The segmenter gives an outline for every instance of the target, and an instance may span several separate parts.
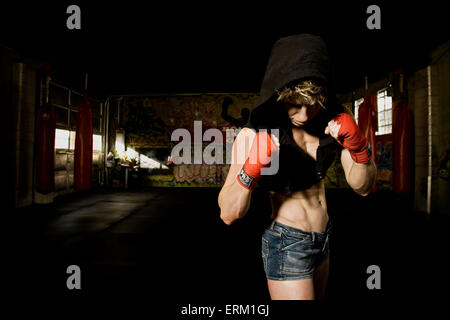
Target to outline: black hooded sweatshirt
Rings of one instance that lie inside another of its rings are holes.
[[[344,112],[343,107],[337,103],[334,87],[330,61],[325,43],[320,37],[308,34],[299,34],[279,39],[273,46],[262,84],[259,98],[254,104],[248,127],[255,129],[279,129],[280,136],[279,169],[277,175],[263,175],[259,183],[263,188],[272,191],[287,193],[308,189],[325,177],[326,171],[342,148],[332,137],[323,133],[329,121],[339,113]],[[276,91],[288,86],[292,86],[304,80],[310,80],[326,88],[327,92],[327,98],[325,104],[325,109],[321,109],[314,118],[309,121],[302,129],[320,138],[315,160],[295,143],[292,134],[292,123],[282,102],[276,102],[277,95]]]

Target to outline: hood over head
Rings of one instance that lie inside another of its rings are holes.
[[[264,77],[259,97],[253,107],[250,123],[254,128],[273,128],[287,125],[289,119],[286,119],[287,114],[284,109],[281,102],[276,102],[277,96],[276,91],[288,86],[298,83],[305,80],[311,80],[317,84],[326,88],[327,98],[325,105],[326,110],[321,110],[317,117],[322,118],[331,119],[336,113],[336,100],[330,60],[325,42],[318,36],[307,34],[298,34],[279,39],[273,46]]]

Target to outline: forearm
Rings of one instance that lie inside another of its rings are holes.
[[[352,189],[357,193],[361,195],[366,196],[372,189],[375,182],[377,170],[375,164],[371,158],[368,164],[361,163],[357,163],[353,161],[348,150],[344,149],[342,152],[342,162],[347,182]]]
[[[220,215],[221,219],[228,225],[232,224],[236,220],[242,218],[247,212],[250,204],[251,196],[251,190],[244,188],[236,181],[231,184],[223,187],[219,195],[219,199],[218,199],[220,210],[221,210]]]
[[[272,139],[270,135],[265,132],[255,134],[251,129],[246,130],[242,130],[237,137],[233,146],[233,162],[230,168],[224,185],[219,195],[218,202],[221,211],[220,216],[224,223],[230,225],[236,220],[242,218],[247,212],[250,205],[251,191],[255,186],[261,175],[261,170],[271,163],[271,157],[272,153],[278,150],[278,140],[274,136],[275,142]],[[252,144],[250,149],[247,153],[246,142],[247,137],[251,138]],[[245,162],[242,164],[234,157],[240,155],[245,155]],[[262,150],[264,152],[257,152]]]

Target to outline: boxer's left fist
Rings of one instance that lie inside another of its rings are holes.
[[[353,160],[358,163],[369,163],[371,153],[369,144],[367,138],[362,133],[355,122],[352,116],[346,113],[340,113],[328,123],[328,125],[325,130],[325,134],[329,134],[336,139],[338,143],[348,150]]]

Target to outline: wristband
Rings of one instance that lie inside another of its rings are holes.
[[[240,172],[237,176],[237,180],[240,184],[240,185],[249,190],[253,190],[255,188],[257,180],[253,177],[251,176],[249,176],[245,171],[243,167]]]
[[[367,144],[363,149],[362,151],[357,152],[353,152],[349,150],[351,156],[353,161],[357,163],[359,163],[366,164],[370,162],[371,153],[372,153],[371,147],[369,142],[367,142]]]

